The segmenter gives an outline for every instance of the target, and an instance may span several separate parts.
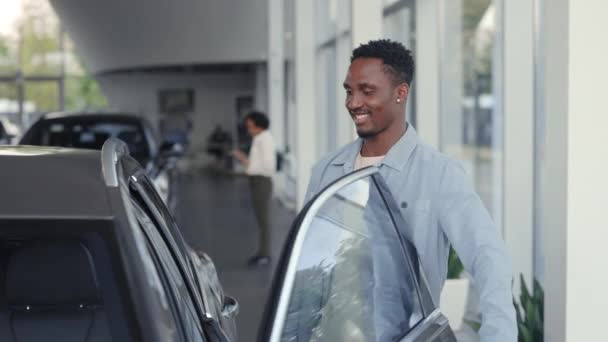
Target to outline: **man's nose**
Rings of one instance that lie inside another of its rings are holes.
[[[360,96],[355,95],[357,94],[353,94],[347,98],[346,101],[346,108],[350,111],[354,111],[362,107],[362,102]]]

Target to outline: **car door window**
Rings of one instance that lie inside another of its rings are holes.
[[[188,337],[187,341],[202,341],[203,329],[196,310],[195,301],[192,297],[185,279],[174,257],[162,236],[157,225],[149,216],[139,204],[133,201],[132,205],[136,213],[136,216],[156,258],[161,267],[161,270],[169,286],[171,294],[175,299],[183,328]]]
[[[277,307],[271,341],[393,341],[401,339],[418,323],[424,318],[415,270],[404,249],[399,235],[381,194],[370,175],[364,175],[338,186],[338,190],[322,198],[317,198],[318,205],[312,204],[299,227],[289,259]]]
[[[194,266],[192,263],[192,251],[186,243],[164,203],[159,197],[150,181],[143,170],[130,158],[126,157],[123,161],[123,169],[126,174],[132,174],[129,178],[129,182],[131,197],[140,204],[142,208],[156,224],[167,246],[173,255],[186,281],[190,294],[194,301],[198,310],[199,316],[207,324],[207,316],[211,314],[208,306],[214,304],[203,301],[204,293],[200,284],[195,274]],[[222,303],[218,303],[221,308]]]
[[[138,172],[136,175],[137,180],[133,185],[136,197],[150,209],[150,215],[154,217],[161,227],[163,231],[171,241],[169,245],[176,254],[180,254],[180,257],[185,267],[184,271],[188,273],[194,287],[193,288],[198,290],[194,295],[199,301],[203,311],[209,315],[213,312],[212,306],[223,307],[223,300],[208,300],[214,297],[205,296],[205,291],[200,291],[204,285],[199,282],[197,277],[194,273],[196,272],[194,266],[191,261],[193,251],[187,245],[173,218],[162,200],[158,195],[154,187],[148,177],[142,172]],[[217,318],[215,314],[211,316]]]
[[[173,241],[175,242],[177,250],[186,261],[188,258],[188,247],[172,216],[166,206],[164,201],[159,196],[153,184],[142,170],[136,174],[137,181],[134,185],[134,190],[138,193],[145,205],[151,208],[151,212],[158,221],[162,228],[170,234]]]
[[[154,284],[154,288],[159,296],[160,302],[164,312],[164,320],[170,320],[170,325],[167,324],[173,339],[185,340],[183,329],[176,328],[182,325],[176,298],[172,294],[173,290],[156,254],[154,253],[149,239],[145,238],[143,232],[139,232],[142,238],[141,249],[145,251],[142,255],[145,255],[144,262],[145,262],[146,272],[150,278],[150,281]],[[141,227],[136,227],[136,229],[141,229]]]

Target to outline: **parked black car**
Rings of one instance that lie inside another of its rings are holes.
[[[177,214],[177,170],[175,166],[175,157],[179,155],[179,146],[166,142],[160,144],[155,131],[150,123],[142,117],[132,114],[125,113],[121,114],[97,112],[99,113],[50,113],[43,116],[30,127],[23,135],[19,144],[26,145],[65,147],[101,150],[105,141],[110,138],[116,138],[125,142],[128,146],[130,155],[144,167],[163,199],[169,207],[172,213]]]
[[[127,152],[127,146],[119,140],[111,139],[104,144],[101,152],[81,149],[22,146],[0,146],[0,249],[0,340],[9,342],[28,341],[235,341],[236,337],[234,318],[238,310],[237,302],[224,294],[212,262],[206,255],[194,252],[187,244],[144,169]]]

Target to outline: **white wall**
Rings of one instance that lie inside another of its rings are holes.
[[[606,194],[608,193],[608,162],[606,150],[606,128],[608,124],[608,104],[603,84],[608,75],[608,66],[605,60],[608,50],[605,34],[608,30],[605,14],[608,10],[608,2],[599,0],[583,1],[569,0],[568,96],[567,175],[568,196],[566,270],[567,274],[566,291],[566,341],[608,341],[608,329],[606,329],[605,309],[608,305],[608,272],[606,268],[608,253],[606,246],[608,235],[608,223]]]
[[[223,0],[219,1],[201,0],[106,0],[102,1],[92,0],[71,1],[67,0],[50,0],[62,23],[73,40],[88,69],[94,73],[111,70],[148,66],[179,64],[192,64],[240,62],[266,62],[267,48],[266,22],[267,16],[267,0]]]
[[[608,273],[606,267],[608,252],[606,246],[608,221],[606,199],[608,191],[608,162],[606,158],[605,128],[608,124],[608,104],[605,100],[605,91],[602,83],[608,76],[608,67],[605,61],[608,47],[605,43],[605,34],[608,24],[604,18],[608,5],[605,1],[552,0],[550,5],[544,6],[542,32],[546,33],[545,41],[544,104],[546,115],[546,140],[544,153],[545,165],[543,169],[543,211],[545,262],[545,341],[608,341],[608,331],[605,327],[605,309],[608,305]]]
[[[207,138],[216,125],[220,124],[225,129],[234,129],[236,122],[236,105],[235,101],[238,96],[255,95],[255,73],[235,73],[221,74],[196,74],[192,75],[172,74],[132,74],[99,76],[98,80],[112,107],[117,109],[139,113],[146,115],[154,124],[158,124],[158,119],[162,116],[159,112],[157,93],[160,89],[173,88],[195,88],[195,111],[192,115],[193,131],[191,138],[192,148],[204,150]],[[237,136],[233,131],[233,139]]]

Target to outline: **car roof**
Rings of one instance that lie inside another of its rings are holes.
[[[112,212],[102,170],[101,152],[92,150],[57,148],[33,146],[0,146],[0,218],[91,218],[100,219],[112,217]]]
[[[138,115],[129,113],[101,112],[52,112],[44,115],[40,120],[43,121],[63,121],[67,122],[72,121],[109,121],[131,123],[138,123],[146,119]]]

